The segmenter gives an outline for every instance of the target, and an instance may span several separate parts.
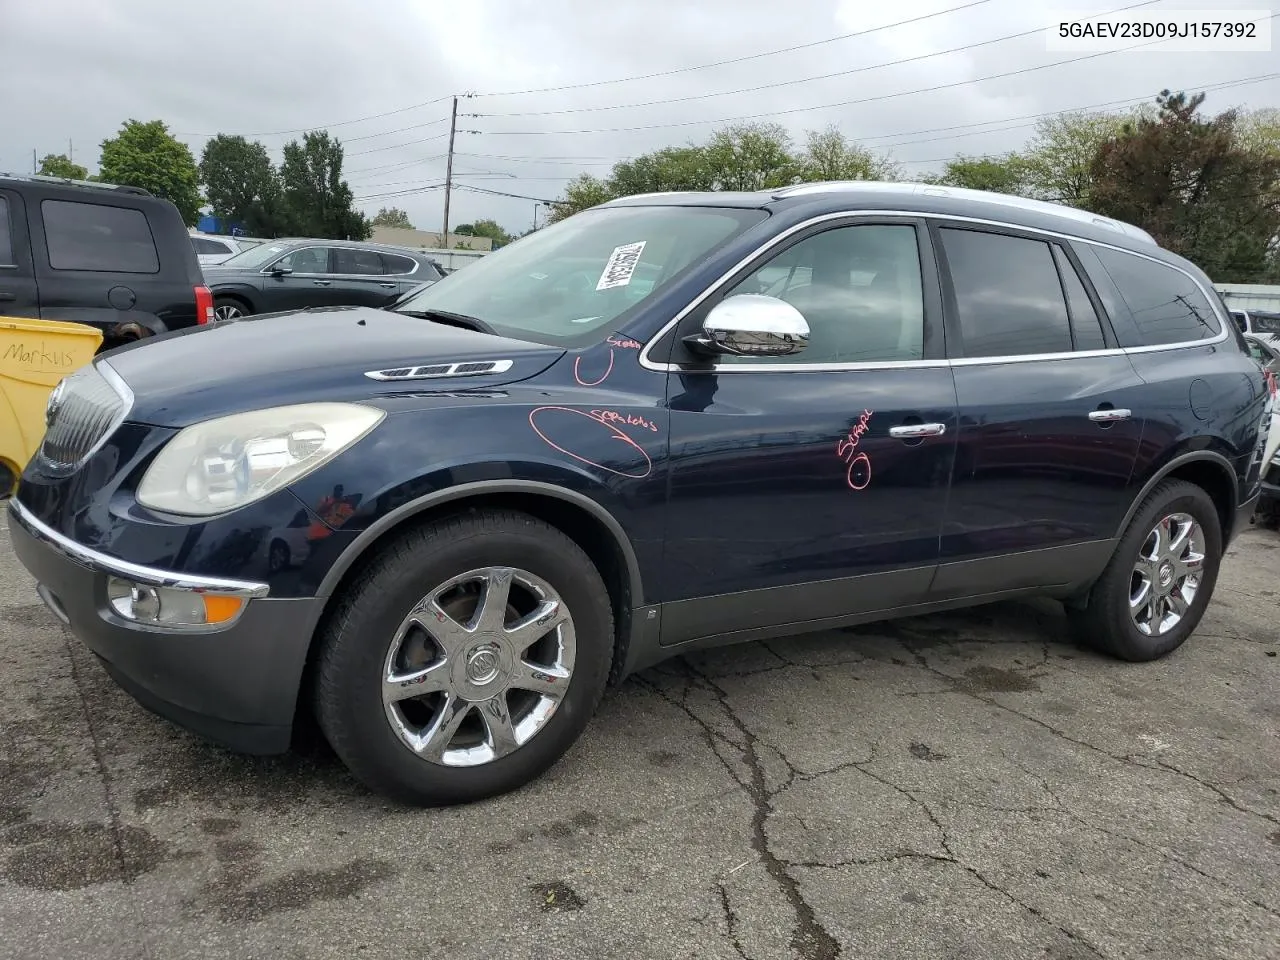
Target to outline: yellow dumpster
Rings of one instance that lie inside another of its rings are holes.
[[[102,333],[93,327],[74,323],[0,316],[0,498],[11,495],[22,469],[38,448],[45,430],[44,414],[49,394],[60,380],[92,360],[102,340]]]

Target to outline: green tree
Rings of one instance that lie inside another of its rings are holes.
[[[71,161],[65,154],[48,154],[40,162],[38,171],[40,175],[54,177],[77,180],[87,180],[89,175],[86,168]]]
[[[923,178],[927,182],[941,185],[1011,194],[1027,195],[1030,188],[1030,172],[1026,158],[1016,152],[997,157],[971,157],[959,156],[947,162],[942,174]]]
[[[354,208],[354,198],[350,187],[342,177],[343,149],[340,142],[325,131],[312,131],[305,134],[301,143],[295,140],[285,145],[281,174],[284,207],[291,232],[309,237],[358,240],[367,239],[372,228],[364,214]]]
[[[715,132],[703,149],[714,189],[737,191],[751,191],[781,187],[797,182],[799,175],[797,160],[792,156],[790,136],[780,124],[760,123],[735,125]]]
[[[1034,197],[1080,207],[1088,206],[1093,181],[1092,164],[1100,145],[1120,134],[1126,124],[1137,120],[1143,111],[1132,111],[1128,114],[1075,112],[1045,118],[1037,123],[1035,132],[1022,156],[1025,161],[1025,183],[1021,185]]]
[[[516,239],[495,221],[491,219],[483,219],[474,222],[460,225],[453,231],[456,235],[480,237],[491,239],[494,250]]]
[[[900,167],[888,158],[881,156],[847,139],[833,124],[824,131],[808,131],[805,149],[797,159],[799,175],[805,181],[876,180],[891,181],[901,178]]]
[[[200,164],[200,172],[214,215],[232,223],[240,224],[250,235],[273,237],[285,232],[279,176],[264,145],[256,141],[249,143],[243,136],[221,134],[209,140],[204,149]]]
[[[605,180],[583,173],[569,182],[564,191],[563,199],[551,205],[547,220],[548,224],[554,223],[594,206],[616,198],[609,183]]]
[[[644,193],[674,191],[702,191],[714,189],[715,178],[705,147],[685,146],[667,148],[615,164],[609,178],[610,189],[616,197]]]
[[[1280,108],[1264,108],[1258,110],[1241,113],[1238,118],[1237,131],[1240,145],[1251,153],[1270,156],[1280,156]]]
[[[371,220],[371,226],[381,226],[405,229],[415,229],[406,212],[396,207],[387,208],[382,207]]]
[[[1190,97],[1165,90],[1157,99],[1158,113],[1126,125],[1119,136],[1102,144],[1093,163],[1092,208],[1098,213],[1135,224],[1150,232],[1161,245],[1197,263],[1213,280],[1223,282],[1250,282],[1271,270],[1280,226],[1280,157],[1247,149],[1238,133],[1238,116],[1232,109],[1206,120],[1198,112],[1205,94]]]
[[[105,183],[140,187],[175,204],[187,225],[194,225],[198,219],[201,200],[199,189],[200,175],[190,149],[171,135],[164,121],[141,122],[130,118],[125,122],[116,136],[101,143],[100,178]]]

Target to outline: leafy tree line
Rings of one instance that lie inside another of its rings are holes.
[[[1153,102],[1125,112],[1071,113],[1041,119],[1024,149],[998,156],[958,156],[946,163],[941,172],[916,178],[922,182],[994,191],[1067,204],[1135,224],[1150,232],[1163,246],[1194,261],[1217,282],[1280,282],[1280,110],[1201,112],[1205,97],[1165,91]],[[549,218],[551,222],[618,196],[669,190],[755,190],[823,180],[902,180],[903,172],[891,159],[847,139],[835,128],[809,133],[798,148],[781,125],[750,123],[718,130],[704,143],[663,149],[616,164],[605,178],[583,174],[569,183]]]
[[[267,237],[293,235],[340,239],[368,239],[372,222],[354,207],[353,191],[342,176],[343,146],[326,131],[311,131],[285,145],[281,165],[274,165],[264,145],[237,135],[220,134],[208,140],[198,163],[187,146],[175,138],[161,120],[145,122],[127,120],[115,137],[102,141],[98,175],[90,177],[86,169],[62,155],[47,155],[40,165],[40,174],[141,187],[174,203],[189,226],[195,225],[206,200],[216,217],[241,226],[246,234]]]

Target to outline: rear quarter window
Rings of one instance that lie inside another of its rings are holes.
[[[11,228],[9,218],[9,205],[6,197],[0,196],[0,265],[11,266],[15,263],[12,246]]]
[[[1094,252],[1111,278],[1129,309],[1143,343],[1147,345],[1166,345],[1212,338],[1220,332],[1219,321],[1208,299],[1198,285],[1187,275],[1168,265],[1133,254],[1098,246]]]
[[[56,270],[65,270],[152,274],[159,272],[158,253],[145,213],[137,209],[76,201],[43,200],[41,207],[50,266]]]

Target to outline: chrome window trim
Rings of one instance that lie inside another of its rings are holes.
[[[1216,300],[1198,279],[1180,267],[1156,257],[1115,245],[1062,232],[994,220],[951,214],[940,214],[921,211],[872,209],[834,212],[820,215],[795,225],[760,245],[726,271],[678,313],[645,343],[637,359],[643,368],[659,373],[688,372],[688,366],[654,361],[649,357],[653,347],[703,303],[722,289],[732,277],[754,260],[798,233],[823,223],[859,217],[940,220],[989,226],[1105,248],[1151,261],[1183,274],[1202,292],[1221,327],[1215,336],[1201,340],[1090,351],[1071,351],[1043,354],[900,361],[880,361],[856,363],[777,363],[755,364],[713,363],[697,372],[724,373],[762,372],[837,372],[907,368],[990,365],[1088,357],[1122,356],[1214,345],[1226,340],[1229,332],[1227,324],[1235,322],[1222,313]]]
[[[98,573],[115,576],[151,586],[198,592],[215,592],[251,598],[266,597],[269,591],[268,585],[254,582],[181,574],[136,564],[105,555],[79,544],[43,523],[17,500],[10,500],[10,514],[28,533],[70,559]]]

